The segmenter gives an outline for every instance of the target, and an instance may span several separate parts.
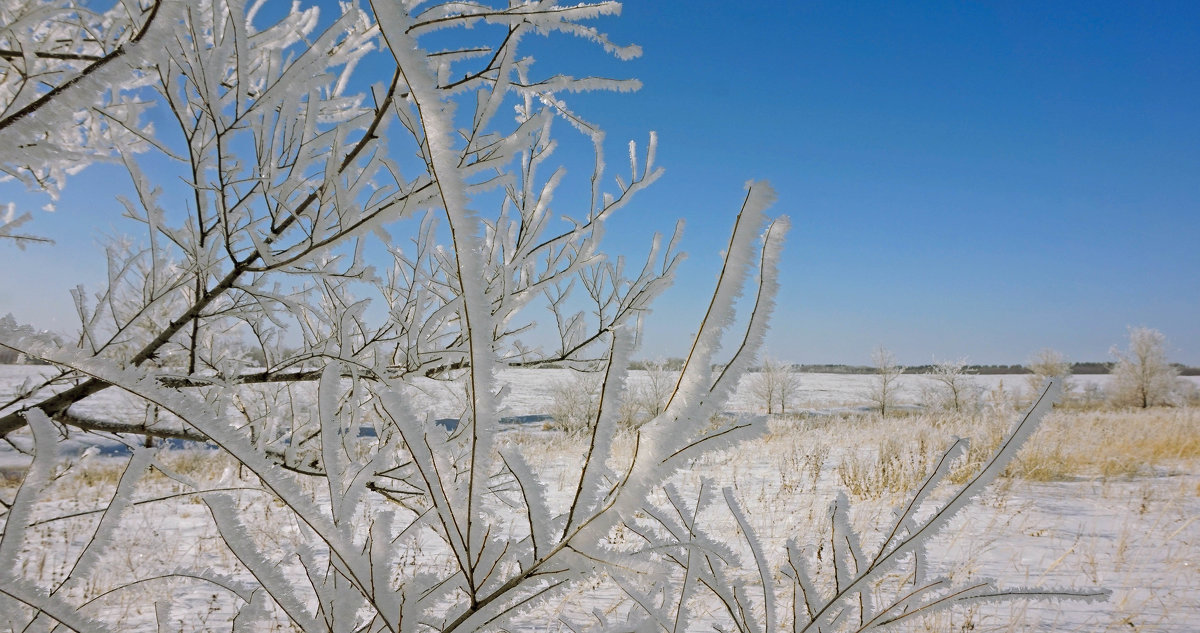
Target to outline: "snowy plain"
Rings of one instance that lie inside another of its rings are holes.
[[[908,625],[899,630],[966,631],[1156,631],[1184,633],[1200,630],[1200,463],[1181,463],[1151,473],[1120,477],[1084,477],[1047,483],[1004,478],[938,538],[933,563],[957,578],[996,578],[1002,586],[1112,590],[1110,599],[1101,603],[1031,601],[971,606]],[[796,415],[772,420],[769,436],[736,449],[705,457],[677,478],[683,490],[704,478],[734,489],[777,566],[787,538],[807,534],[819,541],[819,517],[842,486],[836,471],[845,456],[872,449],[879,439],[848,423],[844,414],[863,407],[870,375],[801,374]],[[125,518],[134,537],[111,564],[115,576],[148,577],[182,567],[223,569],[233,562],[214,542],[212,522],[204,505],[194,501],[143,504]],[[530,450],[534,468],[551,482],[550,503],[563,504],[571,477],[578,477],[578,450],[535,422],[551,410],[555,394],[575,378],[569,370],[524,369],[501,371],[500,380],[508,385],[504,415],[534,423],[506,425],[508,440]],[[230,630],[230,606],[217,595],[185,584],[149,584],[96,603],[97,614],[120,618],[125,630],[155,630],[155,603],[168,588],[177,599],[171,614],[181,630]],[[566,630],[588,620],[596,609],[620,616],[620,594],[610,583],[581,587],[525,616],[523,630]],[[88,530],[87,518],[77,520],[79,534],[64,529],[70,522],[50,523],[26,549],[22,565],[45,569],[41,579],[52,582]],[[853,500],[852,521],[866,534],[883,529],[899,496]],[[145,415],[139,404],[110,389],[76,406],[81,413],[113,417]],[[459,409],[453,389],[429,380],[417,397],[432,419],[456,417]],[[418,539],[406,543],[410,565],[435,569],[446,564],[446,552],[439,543]],[[281,553],[294,531],[271,522],[287,517],[280,507],[266,503],[257,536],[265,541],[278,540]],[[40,506],[39,517],[48,518],[98,506],[104,499],[83,493]],[[0,397],[6,402],[25,379],[48,368],[0,366]],[[1018,394],[1026,385],[1025,376],[980,376],[972,378],[982,390]],[[733,411],[759,411],[746,378],[726,407]],[[915,406],[929,378],[905,374],[901,399]],[[18,473],[26,457],[0,446],[0,469]],[[1103,388],[1108,376],[1076,376],[1076,391],[1092,382]],[[211,486],[230,485],[234,473],[214,473]],[[892,426],[871,432],[906,433],[902,416]],[[122,463],[123,457],[95,457],[93,463]],[[632,384],[647,380],[642,372],[631,372]],[[80,438],[78,449],[94,441]],[[102,578],[94,591],[104,590]]]

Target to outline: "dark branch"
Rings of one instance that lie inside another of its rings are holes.
[[[18,111],[7,117],[0,118],[0,131],[31,115],[47,105],[88,76],[94,74],[110,63],[124,55],[130,46],[139,43],[147,32],[154,21],[162,4],[162,0],[156,0],[149,10],[149,14],[140,31],[128,42],[84,68],[80,73],[71,79],[57,86],[33,102]]]
[[[51,59],[71,61],[101,61],[105,57],[101,55],[97,55],[77,53],[58,53],[54,52],[36,51],[32,56],[43,59]],[[9,59],[19,59],[24,57],[23,53],[19,51],[4,49],[0,49],[0,58]]]

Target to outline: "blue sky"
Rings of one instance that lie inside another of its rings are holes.
[[[664,299],[670,312],[700,296],[745,179],[768,179],[780,193],[776,211],[791,215],[794,227],[784,262],[783,288],[770,342],[776,356],[801,362],[867,362],[871,348],[883,343],[909,364],[965,356],[982,363],[1020,363],[1042,347],[1055,347],[1073,360],[1107,359],[1110,345],[1122,343],[1128,325],[1153,326],[1168,335],[1170,358],[1200,364],[1200,37],[1200,4],[1097,3],[907,3],[763,2],[732,11],[729,3],[696,2],[680,13],[673,2],[630,3],[611,33],[643,44],[644,57],[627,65],[647,86],[625,102],[616,127],[634,136],[641,125],[660,132],[660,161],[668,171],[653,193],[657,212],[688,219],[689,266],[700,269]]]
[[[641,44],[644,56],[622,64],[591,54],[586,44],[561,38],[529,43],[526,52],[578,75],[595,73],[640,78],[646,86],[636,94],[575,96],[574,106],[608,131],[610,162],[617,171],[625,142],[658,131],[664,177],[615,220],[609,234],[615,251],[638,253],[650,230],[669,231],[679,216],[688,222],[682,246],[689,255],[676,286],[657,303],[642,356],[680,355],[686,346],[687,323],[698,322],[747,179],[769,180],[780,195],[774,211],[791,215],[793,226],[783,263],[782,289],[768,344],[775,357],[805,363],[867,363],[872,347],[885,344],[904,364],[965,356],[978,363],[1021,363],[1042,347],[1053,347],[1073,360],[1107,360],[1110,346],[1123,343],[1127,326],[1153,326],[1168,335],[1170,359],[1200,366],[1200,37],[1200,5],[1192,3],[1016,3],[674,2],[628,2],[621,17],[596,22],[617,41]],[[0,312],[70,331],[66,288],[76,283],[96,284],[102,259],[93,234],[121,232],[118,207],[97,193],[114,172],[93,168],[70,183],[56,213],[40,215],[31,229],[58,239],[57,247],[25,250],[0,245],[0,257],[26,272],[0,278]]]

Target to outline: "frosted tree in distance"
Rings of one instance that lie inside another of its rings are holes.
[[[793,399],[800,386],[800,378],[792,370],[790,365],[770,358],[765,358],[756,372],[751,376],[753,394],[757,400],[764,404],[768,414],[780,413],[786,415],[789,402]]]
[[[981,389],[973,380],[968,372],[966,358],[952,360],[934,361],[929,377],[935,385],[927,400],[932,406],[957,413],[972,411],[978,407]]]
[[[886,416],[896,405],[901,386],[899,382],[900,375],[904,373],[904,368],[898,364],[893,353],[881,345],[872,351],[871,357],[875,372],[872,383],[866,394],[867,399],[877,407],[882,415]]]
[[[628,171],[612,176],[604,159],[604,134],[569,105],[570,92],[635,89],[638,82],[540,73],[517,48],[528,37],[570,34],[626,59],[640,50],[613,43],[588,21],[619,12],[618,3],[477,2],[339,4],[332,16],[301,6],[267,20],[268,2],[124,0],[101,12],[63,0],[4,4],[0,54],[6,66],[0,128],[5,174],[52,192],[84,161],[111,160],[126,167],[134,193],[116,203],[141,236],[106,246],[107,286],[95,294],[72,291],[82,327],[69,345],[6,334],[0,344],[56,368],[0,404],[0,434],[32,459],[13,498],[5,499],[0,551],[0,623],[13,630],[120,630],[126,622],[100,605],[156,587],[152,609],[158,630],[175,629],[176,588],[201,586],[230,611],[224,626],[240,632],[283,626],[302,631],[458,631],[519,629],[532,608],[604,576],[620,587],[626,622],[595,617],[597,630],[677,630],[713,625],[691,617],[694,596],[714,596],[729,612],[717,626],[742,630],[868,628],[966,600],[994,600],[1007,594],[987,583],[963,588],[917,575],[906,598],[868,603],[883,575],[923,557],[922,548],[1009,460],[1045,407],[1036,408],[979,476],[946,503],[928,503],[946,468],[932,473],[875,557],[865,557],[846,527],[844,503],[831,511],[838,560],[832,592],[806,571],[805,540],[794,539],[788,556],[792,577],[771,568],[734,494],[704,486],[693,502],[670,479],[695,459],[765,431],[764,417],[726,414],[724,404],[760,349],[775,296],[778,259],[788,221],[764,214],[775,196],[766,184],[748,184],[708,307],[666,402],[627,438],[618,436],[628,368],[642,317],[670,282],[680,261],[673,239],[652,238],[644,265],[632,266],[601,251],[604,223],[658,177],[655,136],[628,149]],[[598,405],[562,507],[552,503],[542,466],[498,436],[503,396],[499,368],[552,364],[603,367]],[[226,567],[215,570],[182,556],[154,574],[135,565],[117,579],[104,563],[122,547],[122,521],[140,506],[181,498],[201,508]],[[98,432],[138,445],[100,508],[47,517],[47,492],[76,459],[60,456],[64,438]],[[205,485],[179,471],[143,437],[206,441],[229,466],[219,484]],[[565,177],[552,133],[563,127],[593,146],[589,190],[580,200],[554,198]],[[39,583],[25,563],[31,539],[85,516],[86,531],[62,534],[70,559],[63,574]],[[741,558],[697,523],[700,510],[720,500],[736,522],[750,555]],[[453,386],[462,396],[461,418],[449,433],[419,403],[432,380]],[[146,415],[114,417],[89,412],[86,399],[115,390],[136,397]],[[551,313],[555,343],[538,349],[520,340],[540,308]],[[137,496],[151,469],[178,489],[160,500]],[[641,550],[622,550],[611,537],[650,520]],[[265,512],[283,513],[288,539],[255,525]],[[800,591],[790,607],[776,598],[789,589]]]
[[[1026,377],[1030,392],[1035,396],[1040,390],[1045,381],[1049,379],[1054,379],[1062,384],[1064,391],[1069,391],[1071,387],[1071,365],[1062,353],[1049,348],[1042,348],[1028,361],[1027,366],[1031,373]]]
[[[1172,404],[1176,386],[1177,370],[1168,363],[1166,356],[1166,338],[1160,331],[1145,327],[1130,327],[1128,352],[1123,352],[1114,346],[1110,352],[1117,360],[1112,370],[1113,380],[1110,388],[1112,400],[1119,405],[1146,408],[1159,405]]]

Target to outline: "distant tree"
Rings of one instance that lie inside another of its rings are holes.
[[[1099,384],[1095,382],[1086,382],[1077,397],[1078,402],[1085,407],[1096,407],[1103,403],[1106,399],[1106,395],[1103,387]]]
[[[1110,397],[1115,404],[1145,408],[1152,406],[1170,404],[1174,390],[1177,371],[1166,359],[1165,346],[1165,337],[1160,331],[1145,327],[1129,328],[1129,347],[1127,353],[1122,353],[1115,345],[1110,352],[1117,360],[1113,368]]]
[[[751,382],[752,393],[756,400],[765,404],[768,414],[778,413],[782,414],[786,413],[788,404],[794,397],[800,386],[800,379],[792,370],[789,364],[766,358],[762,363],[757,373],[752,376]]]
[[[899,376],[904,373],[904,368],[898,365],[894,356],[888,349],[881,345],[872,352],[872,362],[875,369],[875,378],[867,394],[868,400],[878,408],[883,416],[887,415],[890,409],[894,408],[900,387],[898,383]]]
[[[928,376],[935,382],[934,388],[927,399],[929,403],[937,408],[958,412],[971,408],[978,402],[980,389],[967,373],[967,358],[962,358],[955,360],[935,361]]]
[[[637,408],[645,415],[645,419],[650,419],[661,413],[665,408],[678,378],[678,366],[681,367],[681,361],[677,359],[659,359],[644,362],[642,368],[647,379],[645,383],[635,390],[634,398]]]
[[[1027,367],[1031,373],[1026,377],[1030,393],[1035,394],[1039,393],[1043,388],[1045,381],[1052,378],[1060,379],[1064,393],[1068,393],[1071,387],[1069,379],[1072,373],[1071,366],[1062,353],[1050,348],[1042,348],[1028,362]]]
[[[659,359],[637,363],[645,379],[635,382],[630,379],[624,398],[618,406],[617,425],[624,431],[634,431],[664,411],[678,381],[679,372],[669,368],[670,360]],[[597,370],[574,373],[569,379],[557,381],[552,387],[553,405],[549,413],[553,420],[549,427],[578,434],[589,430],[601,411],[605,372]]]

